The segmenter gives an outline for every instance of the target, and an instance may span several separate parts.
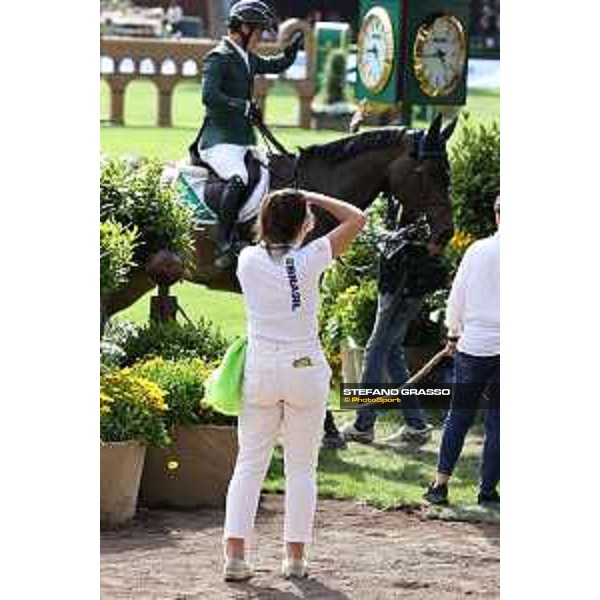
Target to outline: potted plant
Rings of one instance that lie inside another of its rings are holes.
[[[233,470],[237,453],[237,439],[234,425],[235,419],[218,414],[202,404],[204,393],[204,383],[213,366],[197,358],[170,360],[158,357],[136,364],[133,368],[136,373],[156,383],[165,391],[169,407],[164,416],[165,423],[171,434],[172,444],[164,448],[148,448],[140,489],[140,502],[147,507],[194,508],[205,506],[216,507],[224,505],[227,489]]]
[[[347,100],[346,89],[347,56],[344,50],[339,49],[330,51],[325,68],[325,78],[324,92],[316,97],[311,106],[313,121],[313,128],[320,129],[330,129],[348,131],[351,119],[356,110],[357,106]]]
[[[141,474],[147,445],[165,445],[169,441],[163,415],[167,409],[164,392],[154,383],[138,376],[129,369],[118,369],[107,372],[101,376],[100,397],[100,434],[101,442],[100,459],[100,483],[101,491],[100,508],[101,524],[111,526],[126,522],[134,516],[135,512]]]

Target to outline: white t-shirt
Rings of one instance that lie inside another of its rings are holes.
[[[330,241],[327,237],[321,237],[301,248],[291,250],[279,258],[271,258],[264,246],[250,246],[243,249],[238,260],[237,275],[243,291],[247,314],[249,337],[259,336],[276,342],[312,342],[318,339],[319,277],[333,259]]]
[[[500,354],[500,234],[498,232],[491,237],[474,242],[465,252],[453,283],[447,304],[446,321],[450,335],[460,335],[457,347],[458,351],[477,356],[492,356]]]

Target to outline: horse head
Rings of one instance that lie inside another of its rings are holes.
[[[446,145],[456,126],[456,118],[442,129],[442,118],[439,114],[433,121],[427,130],[412,130],[407,133],[410,141],[407,151],[390,163],[387,172],[387,191],[401,202],[402,208],[401,224],[407,224],[416,220],[420,215],[425,214],[432,231],[431,241],[442,247],[449,241],[453,234],[452,205],[450,195],[450,165],[447,154]]]

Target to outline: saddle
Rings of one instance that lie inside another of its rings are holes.
[[[217,231],[220,211],[219,206],[223,188],[226,184],[210,166],[201,160],[194,143],[189,149],[190,166],[173,167],[172,171],[164,173],[165,179],[172,182],[181,201],[193,209],[196,218],[195,239],[197,262],[206,270],[212,270],[215,255]],[[261,176],[261,167],[268,166],[270,177],[269,182],[269,189],[276,189],[296,185],[296,157],[288,154],[268,154],[268,165],[264,164],[252,151],[248,151],[245,157],[245,164],[249,175],[248,198],[250,198],[259,184]],[[233,235],[235,241],[241,246],[251,242],[254,236],[254,218],[236,223]]]
[[[289,154],[268,154],[268,164],[264,164],[255,154],[252,150],[247,150],[244,160],[248,175],[247,198],[251,197],[261,179],[261,167],[267,167],[270,175],[269,191],[296,184],[296,169],[297,157]],[[192,166],[200,167],[206,170],[208,174],[204,189],[204,200],[210,210],[219,218],[220,210],[219,204],[226,181],[220,177],[210,165],[201,159],[194,143],[189,148],[190,162]]]

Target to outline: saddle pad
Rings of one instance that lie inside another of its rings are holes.
[[[205,169],[197,167],[180,167],[173,185],[177,191],[179,199],[193,209],[197,222],[205,224],[213,224],[218,222],[218,217],[206,203],[204,199],[204,190],[208,174]]]
[[[166,168],[162,179],[175,187],[180,201],[191,207],[194,211],[195,217],[198,223],[207,224],[218,224],[218,217],[205,201],[204,196],[204,190],[208,174],[207,170],[201,167],[182,165],[172,166]],[[269,174],[267,169],[261,166],[261,178],[247,202],[243,206],[239,213],[238,222],[245,222],[257,216],[262,197],[268,191],[269,183]]]

